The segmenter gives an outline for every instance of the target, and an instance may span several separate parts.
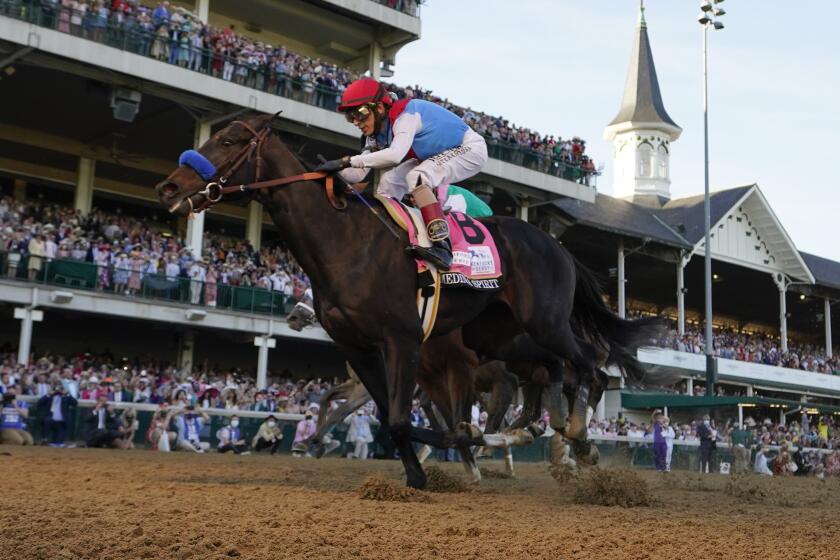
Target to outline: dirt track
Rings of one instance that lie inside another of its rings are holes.
[[[660,503],[657,507],[625,509],[572,504],[572,486],[560,487],[547,473],[545,465],[519,465],[518,480],[486,479],[478,490],[457,494],[430,494],[427,502],[386,502],[359,499],[357,490],[368,475],[379,471],[394,479],[401,478],[401,467],[395,462],[297,459],[290,457],[163,454],[140,450],[127,452],[82,449],[18,448],[4,446],[0,448],[0,556],[4,558],[132,558],[373,558],[406,559],[423,558],[680,559],[800,559],[840,557],[840,480],[799,479],[748,481],[743,499],[725,493],[727,477],[643,473]],[[462,476],[460,465],[445,464],[444,470]]]

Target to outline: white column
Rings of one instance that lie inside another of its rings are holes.
[[[678,321],[678,332],[681,336],[685,334],[685,304],[684,269],[687,261],[681,257],[677,265],[677,299]]]
[[[831,313],[831,303],[829,299],[825,297],[824,304],[825,335],[825,347],[826,355],[829,359],[833,357],[832,344]]]
[[[74,208],[81,211],[86,214],[91,211],[95,174],[95,160],[80,157],[78,162],[76,188],[74,195]]]
[[[780,323],[780,330],[781,348],[782,352],[787,352],[788,348],[787,325],[786,295],[786,286],[784,286],[779,289]]]
[[[786,422],[785,409],[780,407],[779,409],[780,413],[779,423],[781,426],[785,426]]]
[[[381,45],[374,39],[369,46],[368,57],[368,65],[371,77],[378,80],[381,76],[381,68],[382,52]]]
[[[750,397],[754,396],[754,390],[753,386],[747,386],[746,391],[747,396]]]
[[[263,216],[263,206],[258,202],[251,199],[248,209],[248,215],[246,229],[247,231],[246,236],[248,241],[255,251],[259,251],[261,244],[261,236]]]
[[[196,0],[196,14],[199,20],[204,23],[208,23],[209,13],[209,0]]]
[[[202,254],[205,211],[197,214],[193,214],[187,222],[186,246],[190,249],[194,257],[199,258]],[[194,141],[194,148],[197,149],[207,141],[211,135],[211,127],[209,123],[202,121],[196,121]]]
[[[743,429],[744,424],[743,419],[743,407],[739,405],[738,408],[738,422],[740,429]]]
[[[686,391],[688,396],[694,396],[694,390],[693,379],[689,378],[686,383]]]
[[[520,202],[518,213],[518,217],[522,220],[528,222],[529,220],[529,203],[527,199],[523,198]]]
[[[178,366],[182,373],[190,374],[194,365],[195,332],[191,331],[187,331],[180,335],[178,353]]]
[[[43,320],[43,311],[34,309],[31,307],[20,307],[14,309],[14,318],[21,320],[21,328],[19,340],[17,363],[25,366],[29,363],[29,359],[31,352],[31,345],[34,322],[39,322]]]
[[[623,240],[618,243],[617,270],[618,304],[618,315],[622,318],[626,317],[625,284],[625,265],[624,244]]]
[[[254,345],[258,347],[258,355],[257,376],[256,385],[258,390],[264,390],[267,386],[268,349],[276,347],[276,340],[268,336],[256,336],[254,339]]]

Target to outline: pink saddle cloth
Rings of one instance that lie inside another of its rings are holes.
[[[501,263],[495,242],[485,226],[468,215],[458,212],[449,212],[446,216],[449,226],[453,257],[453,263],[449,271],[438,271],[442,285],[468,287],[481,290],[500,290],[502,274]],[[419,210],[407,207],[394,198],[377,197],[382,201],[394,221],[408,233],[410,243],[414,245],[430,246]],[[418,272],[423,272],[431,268],[424,260],[417,259]]]

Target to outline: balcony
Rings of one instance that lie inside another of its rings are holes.
[[[358,131],[334,111],[341,94],[339,90],[277,72],[272,68],[258,67],[242,58],[229,57],[209,50],[186,47],[138,28],[109,23],[96,28],[66,24],[67,18],[54,9],[43,9],[40,3],[15,0],[0,0],[0,13],[8,17],[0,28],[0,39],[18,45],[17,50],[6,54],[23,57],[29,62],[64,71],[86,74],[90,65],[107,70],[112,80],[116,71],[155,84],[155,92],[160,95],[161,87],[204,96],[235,106],[268,113],[283,112],[283,117],[311,128],[329,131],[333,144],[354,146]],[[542,191],[542,196],[564,196],[594,202],[596,170],[587,170],[547,154],[488,138],[489,160],[480,177],[499,187],[523,185],[533,191]],[[66,64],[67,58],[82,64]],[[141,89],[140,84],[126,84]]]
[[[798,392],[812,393],[834,397],[840,396],[840,376],[806,371],[727,359],[717,358],[719,381],[729,381],[759,387],[763,387]],[[638,352],[638,358],[642,363],[679,370],[687,376],[705,376],[705,355],[682,352],[667,349],[641,348]]]
[[[219,284],[208,292],[207,284],[181,277],[171,278],[157,274],[141,274],[138,288],[129,292],[125,289],[115,287],[114,269],[104,269],[92,263],[68,259],[57,259],[44,263],[42,269],[32,281],[28,279],[26,257],[9,260],[9,253],[0,253],[0,300],[23,306],[60,309],[169,323],[296,338],[325,342],[331,342],[329,336],[319,327],[297,332],[289,328],[284,318],[295,302],[282,294],[256,287]],[[121,274],[130,275],[131,271],[125,270]]]

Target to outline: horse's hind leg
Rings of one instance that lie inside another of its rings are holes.
[[[320,458],[328,451],[322,440],[331,429],[342,421],[345,417],[366,404],[371,400],[371,396],[360,382],[351,380],[342,385],[343,391],[325,395],[325,400],[319,413],[318,430],[311,438],[311,442],[315,447],[315,457]],[[337,408],[327,413],[323,412],[328,406],[328,401],[345,397],[346,401]],[[339,445],[337,444],[330,451]]]

